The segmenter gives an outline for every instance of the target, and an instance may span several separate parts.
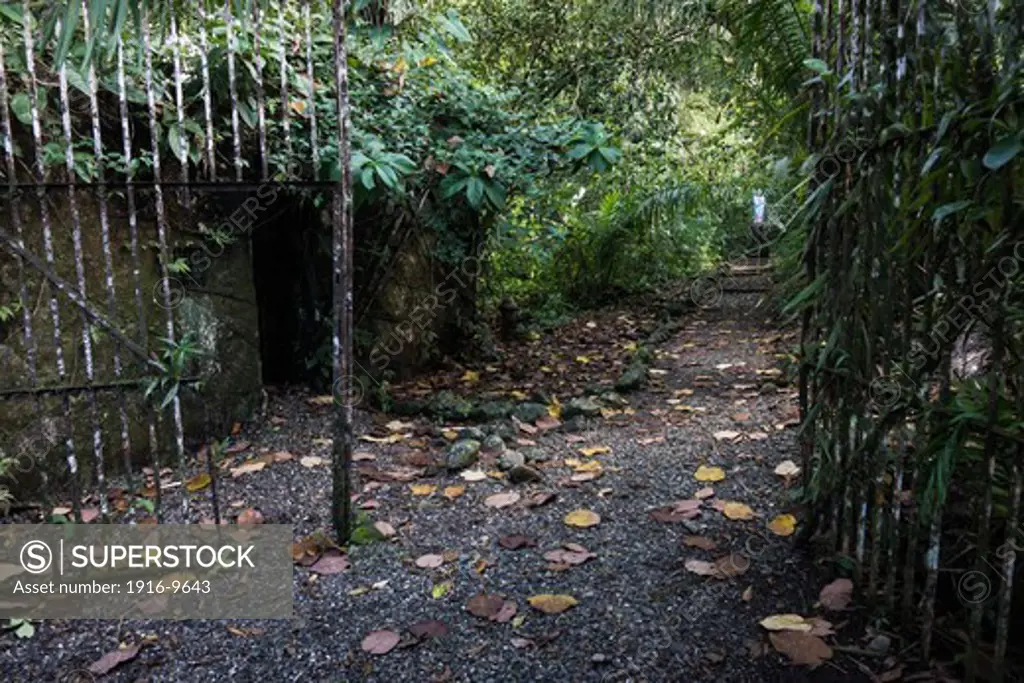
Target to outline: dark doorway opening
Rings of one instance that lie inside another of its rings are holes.
[[[293,199],[284,210],[254,231],[252,239],[254,278],[259,317],[260,347],[263,383],[268,385],[305,384],[322,390],[330,386],[331,366],[330,360],[331,232],[322,222],[320,212],[309,200]]]

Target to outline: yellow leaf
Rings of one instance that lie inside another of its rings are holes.
[[[539,368],[541,372],[545,373],[549,373],[553,372],[551,368],[548,366],[542,366]]]
[[[326,406],[331,405],[334,401],[334,395],[320,395],[307,399],[307,402],[316,406]],[[306,103],[302,102],[292,102],[293,109],[296,104],[301,104],[304,109]]]
[[[528,395],[522,391],[514,390],[508,393],[510,397],[517,401],[525,401],[528,399]]]
[[[462,377],[462,381],[467,382],[475,382],[479,381],[480,377],[480,373],[476,371],[467,370]]]
[[[443,494],[447,499],[453,500],[458,497],[465,493],[465,486],[449,486],[444,489]]]
[[[574,467],[574,471],[579,473],[588,472],[601,472],[603,468],[600,462],[595,460],[591,460],[580,464]]]
[[[734,520],[748,520],[754,518],[754,513],[752,509],[745,504],[737,502],[728,502],[724,504],[723,513],[727,518]]]
[[[637,342],[634,341],[624,344],[622,348],[627,351],[636,351],[638,347]]]
[[[186,481],[185,486],[189,492],[196,492],[205,488],[211,484],[211,478],[209,474],[204,472],[197,475]]]
[[[436,64],[438,60],[433,57],[429,56],[422,59],[418,62],[418,67],[428,67]]]
[[[547,409],[549,415],[557,419],[561,419],[562,410],[562,406],[556,395],[552,400]]]
[[[807,622],[802,616],[795,614],[783,614],[779,615],[772,615],[759,622],[766,629],[772,631],[801,631],[806,632],[812,630],[813,625]]]
[[[433,484],[411,484],[410,489],[413,495],[418,496],[430,496],[437,490],[437,486]]]
[[[694,478],[698,481],[705,482],[710,482],[721,481],[725,479],[725,473],[723,469],[719,467],[709,467],[704,465],[700,465],[694,474]]]
[[[614,416],[622,414],[622,411],[615,409],[606,408],[602,407],[600,410],[603,419],[609,419]]]
[[[787,514],[783,514],[778,516],[768,524],[768,528],[777,535],[782,536],[789,536],[794,533],[797,520],[793,515]]]
[[[607,446],[600,445],[602,446],[591,446],[578,449],[581,454],[585,456],[590,457],[602,454],[607,454],[611,452],[611,449]]]
[[[584,509],[578,509],[567,514],[564,519],[564,523],[569,526],[580,528],[585,528],[593,526],[600,522],[600,517],[597,513]]]
[[[582,355],[575,357],[576,362],[578,362],[584,364],[591,362],[591,359],[586,356]]]
[[[578,604],[578,602],[573,596],[562,594],[540,594],[527,599],[532,607],[546,614],[558,614]]]
[[[435,599],[439,599],[448,593],[452,587],[452,583],[447,581],[434,585],[431,591],[432,597]]]
[[[291,100],[290,105],[291,109],[297,114],[304,115],[306,109],[307,103],[303,100]],[[333,400],[333,397],[330,398]]]
[[[451,441],[455,441],[458,437],[458,432],[455,430],[448,429],[450,430],[443,430],[442,435],[446,440]]]

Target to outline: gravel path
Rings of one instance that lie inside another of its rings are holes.
[[[447,472],[413,482],[438,484],[437,494],[413,496],[407,482],[384,483],[362,493],[359,501],[376,500],[372,519],[389,522],[398,531],[391,540],[351,548],[351,570],[317,578],[301,567],[294,573],[295,617],[292,621],[43,622],[32,640],[0,635],[0,679],[15,681],[89,681],[81,671],[120,642],[146,643],[137,657],[101,678],[105,681],[474,681],[729,681],[866,681],[856,662],[840,655],[815,671],[793,666],[771,648],[759,620],[776,613],[822,614],[814,606],[823,581],[808,558],[792,550],[791,541],[767,531],[767,523],[786,508],[786,493],[773,468],[784,459],[796,459],[794,418],[795,388],[774,384],[779,352],[793,344],[793,337],[770,326],[755,294],[727,293],[719,308],[687,314],[675,336],[659,346],[649,387],[628,397],[631,414],[589,420],[581,431],[550,430],[527,436],[550,458],[543,483],[514,486],[493,478],[471,484]],[[329,456],[329,447],[313,441],[329,434],[326,412],[308,406],[308,393],[272,393],[267,420],[240,433],[258,452],[288,450],[297,458],[223,483],[223,501],[260,508],[269,520],[295,525],[296,537],[329,527],[329,469],[299,465],[300,455]],[[709,484],[718,499],[747,503],[758,517],[739,522],[706,505],[697,519],[667,524],[651,518],[650,509],[690,497]],[[444,637],[400,646],[382,657],[363,653],[359,644],[369,631],[388,628],[403,634],[411,623],[427,619],[443,620],[450,631]],[[742,552],[751,562],[745,574],[722,581],[685,571],[685,559],[713,560],[731,551]],[[483,590],[515,602],[524,622],[495,623],[466,612],[466,601]],[[594,481],[572,483],[565,458],[585,459],[575,449],[601,444],[612,452],[595,456],[605,473]],[[556,500],[539,507],[489,508],[482,503],[489,494],[508,491],[554,491]],[[582,544],[597,557],[562,571],[550,571],[542,555],[566,542]],[[359,444],[359,450],[375,453],[374,466],[385,470],[417,457],[405,444]],[[544,615],[527,605],[528,597],[543,593],[571,594],[579,604],[558,615]],[[564,525],[565,514],[580,507],[600,514],[600,524],[583,530]],[[701,464],[723,467],[727,478],[711,484],[696,482],[692,473]],[[537,545],[512,551],[498,546],[499,537],[524,533]],[[448,551],[451,560],[435,570],[416,567],[417,556]],[[716,542],[714,552],[683,545],[686,535],[701,535]],[[450,485],[465,485],[466,493],[450,501],[440,491]],[[395,419],[363,414],[362,430]],[[431,597],[434,585],[448,581],[452,588],[440,598]],[[736,442],[713,438],[725,429],[742,433]],[[841,631],[828,641],[853,640],[861,634]]]

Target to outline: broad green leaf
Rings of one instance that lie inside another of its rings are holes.
[[[469,179],[466,192],[467,198],[471,207],[478,210],[483,199],[484,189],[484,183],[479,177],[474,177]]]
[[[1021,140],[1019,135],[1013,135],[1002,138],[988,150],[983,159],[983,164],[991,170],[997,170],[1009,162],[1021,151],[1022,145]]]
[[[23,125],[31,125],[31,104],[28,95],[24,93],[16,93],[11,100],[11,109],[15,116]]]
[[[374,168],[369,166],[362,169],[360,176],[361,181],[364,187],[368,190],[372,190],[375,188],[374,173]]]
[[[183,135],[181,129],[176,123],[169,127],[168,134],[168,143],[171,150],[181,163],[187,163],[189,148],[187,136]]]
[[[972,205],[972,200],[961,200],[954,202],[945,204],[936,208],[932,216],[933,222],[937,223],[941,222],[944,218],[961,211]]]
[[[804,66],[820,75],[824,75],[830,73],[829,65],[823,60],[816,58],[810,58],[803,61]]]
[[[498,183],[492,182],[485,183],[485,190],[489,203],[498,211],[504,210],[506,201],[506,192],[504,187]]]

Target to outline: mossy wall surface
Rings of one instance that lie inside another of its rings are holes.
[[[198,390],[182,393],[184,432],[189,447],[210,436],[222,436],[234,421],[247,418],[261,397],[257,312],[248,239],[242,238],[215,252],[199,283],[186,275],[174,275],[172,310],[176,339],[192,332],[203,352],[189,372],[203,379]],[[37,491],[42,484],[58,489],[67,479],[68,434],[83,472],[91,477],[97,451],[101,452],[107,471],[123,470],[126,457],[137,467],[152,460],[148,425],[151,413],[138,387],[123,390],[27,395],[0,398],[0,449],[18,460],[15,495]],[[91,341],[94,383],[115,382],[114,353],[119,349],[122,379],[147,377],[153,372],[97,325],[84,323],[80,310],[34,269],[0,246],[0,305],[9,308],[20,301],[23,281],[32,332],[32,343],[27,343],[22,310],[0,325],[0,390],[88,384],[83,328]],[[141,344],[145,335],[150,351],[158,350],[167,332],[168,312],[162,298],[157,226],[152,193],[138,192],[138,273],[132,256],[128,209],[124,197],[110,197],[108,207],[114,297],[108,298],[99,201],[93,192],[82,189],[75,194],[81,238],[81,257],[87,299],[127,336]],[[72,205],[66,191],[54,190],[45,199],[52,236],[54,258],[53,271],[72,286],[78,285]],[[45,260],[43,223],[39,198],[30,193],[16,200],[26,249]],[[175,193],[165,193],[171,247],[179,250],[198,219],[194,211],[185,211]],[[159,456],[165,463],[176,451],[169,408],[155,417]],[[16,231],[9,201],[1,201],[0,215],[8,232]],[[60,328],[59,340],[55,342],[51,295],[56,297]],[[63,380],[57,370],[57,343],[66,365]],[[128,417],[126,434],[121,417],[122,405]],[[98,423],[102,435],[97,447],[94,432]],[[30,359],[34,356],[36,378],[33,382]],[[131,448],[125,452],[126,436]]]

